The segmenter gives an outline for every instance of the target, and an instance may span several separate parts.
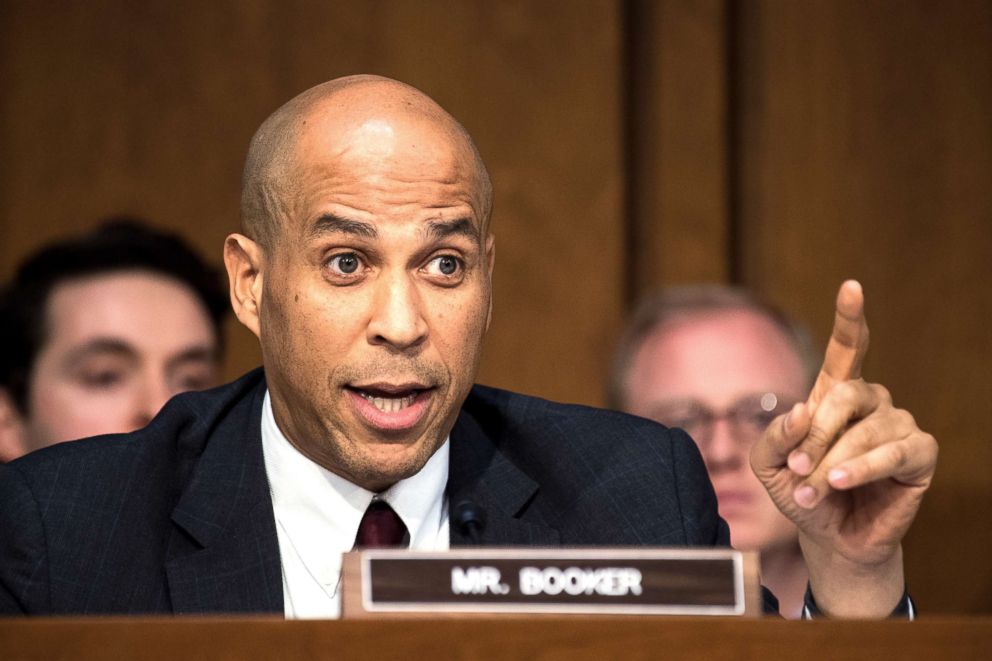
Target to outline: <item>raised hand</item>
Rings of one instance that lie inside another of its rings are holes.
[[[859,374],[868,345],[868,330],[864,315],[864,297],[859,283],[847,280],[838,292],[834,325],[822,367],[807,401],[773,422],[751,452],[751,466],[779,508],[798,526],[815,598],[822,611],[839,616],[868,617],[888,615],[903,592],[901,542],[933,477],[938,446],[932,436],[920,430],[909,412],[893,407],[889,392],[880,385],[864,383]]]

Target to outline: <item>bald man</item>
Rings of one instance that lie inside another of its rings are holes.
[[[228,236],[224,250],[234,312],[260,340],[264,367],[225,387],[175,398],[148,427],[129,436],[99,438],[49,449],[12,463],[0,475],[0,611],[24,613],[275,612],[291,617],[337,617],[340,553],[368,543],[437,551],[457,545],[727,545],[728,537],[697,449],[688,435],[633,416],[551,403],[473,384],[490,316],[494,242],[490,229],[491,186],[475,146],[460,124],[421,92],[396,81],[362,75],[322,84],[287,103],[263,124],[249,146],[242,200],[242,233]],[[803,530],[812,591],[808,606],[836,616],[882,617],[906,607],[900,544],[933,473],[936,443],[889,403],[882,390],[856,380],[866,340],[860,288],[850,282],[839,293],[834,338],[808,402],[771,427],[755,462],[774,500]],[[851,420],[892,429],[899,418],[901,436],[865,438]],[[486,515],[465,524],[461,502]]]

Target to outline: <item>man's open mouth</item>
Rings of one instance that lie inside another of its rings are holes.
[[[417,383],[415,384],[383,384],[347,386],[347,390],[357,397],[354,401],[359,402],[358,411],[367,422],[378,428],[389,429],[399,429],[406,428],[417,423],[426,411],[427,402],[436,388]]]
[[[388,413],[392,413],[397,412],[411,405],[414,401],[416,397],[416,392],[403,396],[391,396],[378,395],[370,392],[357,390],[356,392],[372,404],[381,411]]]

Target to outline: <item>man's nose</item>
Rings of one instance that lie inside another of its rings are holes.
[[[712,434],[705,445],[703,453],[705,462],[709,471],[713,473],[724,471],[736,470],[746,463],[746,456],[748,449],[736,435],[734,428],[727,419],[716,419],[713,425]]]
[[[424,303],[418,288],[405,273],[382,279],[374,296],[373,309],[367,332],[369,344],[388,346],[399,351],[406,351],[419,347],[427,337],[428,327],[424,314]]]
[[[146,426],[157,414],[169,399],[176,393],[169,383],[165,375],[149,374],[144,378],[141,390],[136,397],[133,424],[135,429]]]

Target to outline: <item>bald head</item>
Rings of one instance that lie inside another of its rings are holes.
[[[463,126],[428,96],[413,87],[391,79],[367,75],[356,75],[332,80],[305,91],[279,108],[262,124],[251,141],[243,175],[241,205],[243,232],[266,248],[273,245],[284,222],[293,215],[294,194],[308,167],[320,156],[338,156],[341,166],[346,167],[349,159],[367,164],[398,158],[422,158],[427,167],[430,154],[439,150],[453,151],[461,171],[452,175],[469,178],[473,182],[476,211],[486,231],[492,206],[492,188],[486,168],[474,143]]]
[[[364,76],[335,80],[305,92],[278,110],[263,124],[252,141],[245,170],[243,200],[244,234],[230,234],[225,242],[225,263],[231,283],[231,301],[238,319],[259,338],[275,424],[301,453],[326,469],[370,491],[379,491],[420,471],[449,434],[475,378],[491,313],[495,241],[487,227],[491,195],[488,176],[468,133],[425,94],[396,81]]]

